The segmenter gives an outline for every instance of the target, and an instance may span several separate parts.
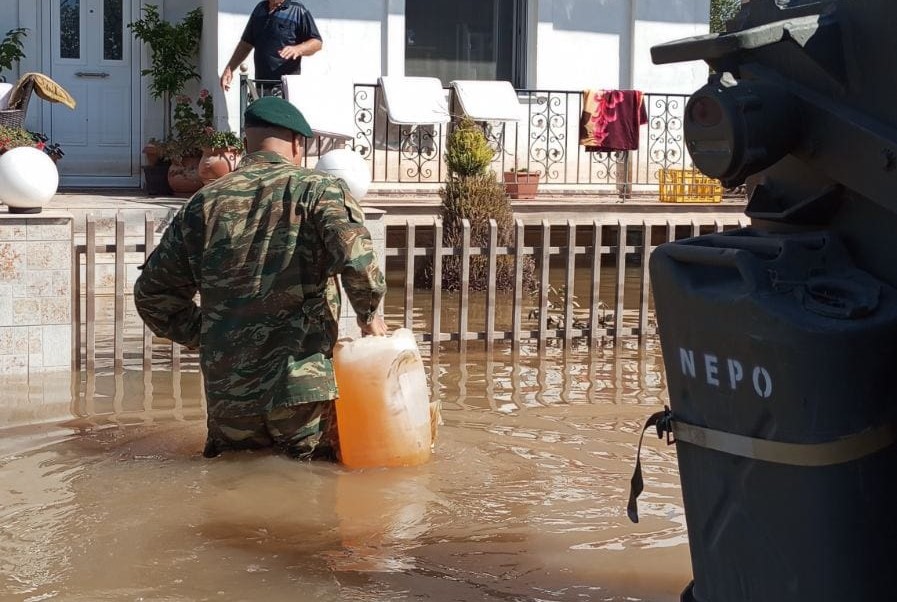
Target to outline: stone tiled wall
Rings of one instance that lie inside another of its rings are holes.
[[[70,370],[72,358],[72,284],[71,280],[72,260],[72,216],[65,212],[52,210],[33,215],[10,215],[4,206],[0,211],[0,375],[17,375]]]

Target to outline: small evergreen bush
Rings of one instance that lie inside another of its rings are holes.
[[[489,247],[489,219],[496,219],[498,246],[512,246],[515,241],[513,212],[504,187],[489,169],[494,153],[482,131],[473,121],[464,118],[448,138],[446,157],[449,173],[445,187],[441,190],[443,227],[443,245],[460,249],[463,239],[463,219],[469,220],[471,225],[471,247]],[[477,292],[488,288],[488,256],[480,255],[470,257],[470,289]],[[459,290],[461,285],[462,266],[460,257],[452,256],[443,258],[442,285],[445,290]],[[499,290],[513,290],[515,275],[515,257],[504,255],[497,258],[496,285]],[[532,256],[524,259],[524,292],[534,290],[535,265]],[[424,287],[432,286],[432,263],[418,275],[418,285]]]
[[[447,144],[446,162],[450,174],[459,177],[476,176],[486,174],[494,156],[494,152],[479,127],[471,119],[464,117],[450,135]]]

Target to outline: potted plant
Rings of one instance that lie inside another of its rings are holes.
[[[515,199],[534,199],[536,196],[541,175],[541,171],[531,171],[525,168],[507,170],[504,172],[503,177],[505,188],[510,198]]]
[[[152,151],[147,154],[148,163],[144,168],[148,194],[167,194],[171,192],[166,181],[170,163],[165,152],[179,153],[180,149],[171,144],[172,100],[182,92],[188,81],[200,79],[195,63],[202,31],[202,11],[199,7],[189,12],[180,23],[171,23],[161,19],[158,6],[150,4],[144,7],[142,18],[127,25],[135,37],[148,45],[150,52],[150,67],[142,70],[141,75],[150,78],[149,91],[154,99],[163,101],[165,107],[163,127],[163,144],[152,138],[152,150],[160,148],[159,159],[155,164],[151,163]]]
[[[22,40],[27,34],[28,28],[16,28],[8,31],[0,42],[0,72],[7,70],[11,70],[14,64],[18,63],[25,55],[23,51],[23,44]],[[0,81],[5,81],[5,77],[0,75]]]
[[[212,127],[213,108],[211,96],[207,90],[202,90],[194,103],[188,95],[177,95],[174,110],[173,134],[166,146],[165,154],[171,163],[168,174],[169,185],[176,194],[188,196],[203,186],[203,182],[197,172],[203,152],[203,147],[207,129]]]
[[[203,137],[203,152],[197,172],[205,185],[235,170],[243,152],[243,144],[237,134],[228,130],[217,130],[208,126]]]

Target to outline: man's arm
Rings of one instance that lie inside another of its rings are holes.
[[[318,230],[323,242],[328,274],[339,274],[350,303],[357,314],[359,323],[367,334],[385,334],[385,327],[376,314],[386,290],[385,279],[377,263],[370,234],[363,222],[363,211],[342,183],[327,187],[318,202],[314,213]]]
[[[233,76],[233,71],[248,57],[249,53],[253,50],[253,46],[247,42],[241,39],[224,70],[220,79],[220,85],[225,92],[229,91]]]
[[[199,346],[201,327],[201,311],[194,301],[198,288],[190,263],[188,251],[184,239],[184,219],[187,214],[188,204],[172,221],[166,230],[159,244],[145,263],[134,287],[134,300],[138,313],[153,333],[192,348]]]

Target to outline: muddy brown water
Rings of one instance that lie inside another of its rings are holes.
[[[44,600],[289,600],[576,601],[581,600],[674,601],[689,580],[690,566],[674,450],[651,440],[643,454],[647,489],[641,503],[642,523],[633,526],[626,517],[625,507],[638,437],[644,418],[666,402],[662,363],[655,344],[641,351],[628,345],[580,355],[550,349],[542,359],[528,351],[516,359],[504,348],[489,356],[475,350],[463,356],[443,351],[434,372],[434,393],[443,402],[443,419],[436,454],[429,464],[413,468],[351,472],[330,464],[301,464],[266,453],[237,453],[206,461],[200,455],[205,431],[199,379],[195,373],[101,375],[80,384],[70,405],[77,417],[6,428],[0,450],[0,599],[33,602]],[[60,380],[2,387],[2,395],[34,399],[62,387]],[[7,424],[28,419],[28,403],[21,403],[3,416]]]

